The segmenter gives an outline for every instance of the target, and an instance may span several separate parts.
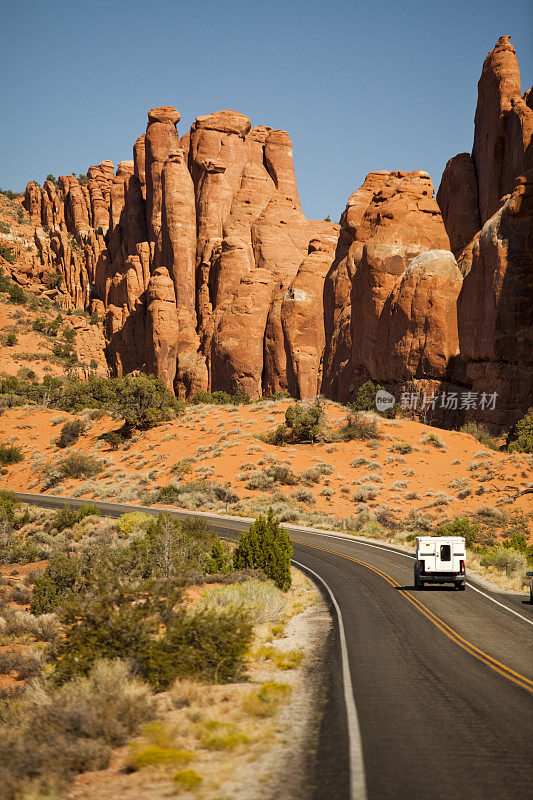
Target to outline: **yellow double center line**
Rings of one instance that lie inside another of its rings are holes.
[[[394,588],[400,591],[402,595],[436,627],[457,645],[496,672],[526,690],[533,693],[533,681],[508,667],[483,651],[465,639],[430,610],[392,577],[378,568],[365,562],[329,549],[320,547],[303,542],[294,541],[295,543],[335,555],[361,565],[377,574]]]

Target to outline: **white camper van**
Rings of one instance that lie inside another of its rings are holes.
[[[446,537],[438,537],[422,536],[416,538],[416,559],[414,569],[414,581],[416,589],[423,589],[426,583],[454,583],[457,589],[464,590],[466,581],[465,560],[466,555],[464,538],[452,536]]]

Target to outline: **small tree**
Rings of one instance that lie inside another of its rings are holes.
[[[147,375],[128,375],[117,383],[117,410],[124,417],[125,427],[130,429],[137,428],[143,430],[153,427],[164,421],[174,417],[182,410],[183,405],[169,390],[162,380]]]
[[[286,531],[281,526],[278,519],[274,517],[272,509],[270,509],[267,518],[261,515],[250,526],[249,531],[242,533],[237,547],[235,551],[233,561],[235,569],[243,569],[247,568],[260,569],[282,590],[287,590],[291,585],[290,563],[293,550],[291,539]]]
[[[231,562],[228,553],[227,546],[226,548],[218,536],[216,537],[213,543],[210,556],[206,559],[205,566],[205,571],[208,573],[228,573],[231,569]]]
[[[66,505],[61,509],[54,513],[51,523],[53,528],[57,529],[59,533],[74,526],[78,521],[78,511],[72,507]]]
[[[1,443],[0,446],[0,465],[3,466],[19,463],[23,460],[24,456],[21,450],[18,446]]]
[[[61,432],[55,443],[57,447],[62,448],[68,447],[76,443],[84,431],[85,429],[85,422],[80,419],[74,419],[66,422],[62,427]]]
[[[299,404],[288,407],[285,414],[285,423],[289,431],[289,437],[295,441],[316,441],[319,435],[321,426],[321,420],[323,413],[323,409],[318,403],[310,407]]]
[[[533,407],[531,407],[520,421],[518,421],[513,432],[511,434],[508,449],[512,452],[533,453]]]
[[[434,533],[438,536],[457,536],[464,537],[466,546],[470,547],[475,544],[479,533],[479,524],[470,522],[467,517],[456,517],[453,520],[441,523],[436,528]]]

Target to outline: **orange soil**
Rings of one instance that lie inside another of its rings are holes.
[[[259,498],[263,493],[249,490],[236,478],[244,462],[256,463],[268,454],[280,461],[287,461],[294,472],[299,473],[320,462],[331,464],[335,472],[324,477],[319,485],[311,487],[317,503],[307,509],[333,514],[338,518],[353,516],[357,504],[351,497],[361,482],[372,481],[371,473],[381,474],[380,495],[368,503],[371,508],[386,503],[402,517],[413,509],[423,509],[439,518],[456,516],[487,505],[500,507],[505,511],[533,512],[533,494],[520,494],[533,480],[531,461],[527,456],[488,451],[468,434],[437,429],[411,420],[379,420],[381,439],[377,450],[372,450],[361,441],[277,447],[258,440],[257,433],[271,430],[282,421],[288,401],[238,407],[203,406],[192,407],[180,418],[141,434],[126,452],[112,451],[99,443],[98,454],[119,470],[112,477],[105,472],[91,480],[94,487],[114,487],[124,481],[122,491],[155,470],[149,490],[168,484],[174,476],[170,469],[179,459],[196,456],[199,447],[217,446],[221,448],[218,458],[210,452],[200,456],[184,479],[188,481],[203,477],[202,466],[215,469],[207,479],[230,483],[241,499]],[[41,492],[41,475],[34,462],[38,458],[54,461],[69,451],[59,451],[52,441],[62,427],[51,422],[61,413],[56,410],[28,407],[6,410],[0,421],[0,441],[10,440],[20,445],[26,457],[23,463],[10,467],[2,482],[7,489]],[[117,422],[105,417],[95,422],[71,450],[94,452],[99,434],[117,428]],[[347,412],[329,401],[325,406],[329,424],[340,424]],[[458,489],[449,486],[450,482],[459,478],[468,480],[472,495],[462,500],[457,498]],[[445,445],[442,450],[420,441],[427,432],[435,432]],[[403,455],[390,449],[399,441],[407,441],[414,451]],[[351,467],[351,462],[360,455],[380,465]],[[62,493],[67,494],[86,481],[62,481]],[[446,493],[448,502],[433,506],[438,491]],[[483,468],[471,472],[469,464],[488,464],[489,473]],[[335,493],[330,497],[320,495],[325,485]],[[280,486],[283,492],[290,494],[298,487]],[[415,492],[418,498],[406,499],[408,492]],[[393,487],[395,481],[404,481],[406,486]],[[110,497],[116,502],[122,502],[119,494]],[[479,481],[484,474],[489,474],[489,480]],[[404,470],[412,470],[414,475],[405,475]],[[391,463],[385,463],[385,458],[395,458]],[[89,493],[83,496],[106,497]],[[481,486],[485,493],[476,495]]]

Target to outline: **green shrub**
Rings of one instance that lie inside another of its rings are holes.
[[[524,417],[516,424],[509,437],[508,444],[508,448],[510,452],[533,453],[533,406],[526,413]]]
[[[248,568],[261,569],[281,590],[287,590],[291,584],[290,562],[293,550],[290,537],[270,510],[267,517],[259,516],[256,521],[251,524],[249,530],[241,534],[233,559],[234,569],[244,569]]]
[[[252,636],[252,624],[248,616],[233,610],[202,610],[177,613],[167,625],[165,635],[150,644],[147,655],[143,653],[141,659],[141,674],[145,675],[150,684],[158,691],[166,689],[179,677],[196,677],[209,682],[227,682],[241,678],[244,672],[244,659],[250,645]]]
[[[7,234],[11,233],[11,228],[9,224],[3,221],[0,221],[0,233]]]
[[[55,610],[59,603],[66,599],[73,590],[80,576],[80,568],[78,559],[70,558],[63,554],[55,554],[50,560],[45,572],[35,580],[32,594],[30,610],[32,614],[37,615],[49,613]]]
[[[0,256],[5,259],[8,263],[15,263],[15,256],[11,248],[7,245],[3,243],[0,243]]]
[[[251,621],[246,615],[232,611],[188,610],[179,604],[179,586],[191,564],[201,563],[205,557],[199,526],[186,526],[170,520],[175,525],[165,528],[169,516],[162,515],[153,528],[141,539],[124,548],[101,547],[87,553],[80,563],[80,573],[73,591],[63,596],[57,610],[65,634],[54,650],[54,678],[59,684],[79,674],[87,674],[97,658],[123,658],[129,661],[136,673],[145,677],[156,690],[166,689],[177,677],[199,676],[203,680],[232,680],[242,675],[245,657],[251,638]]]
[[[102,471],[104,463],[94,456],[81,452],[77,451],[70,454],[55,464],[50,463],[43,469],[43,485],[45,489],[50,488],[58,484],[63,479],[73,479],[90,478]]]
[[[20,503],[15,493],[3,490],[0,490],[0,520],[4,520],[10,523],[13,523],[15,514],[15,509]]]
[[[378,413],[382,416],[390,418],[394,416],[394,409],[389,409],[385,412],[378,412],[376,408],[376,395],[378,391],[384,391],[384,387],[369,380],[362,385],[358,390],[354,401],[348,404],[351,409],[356,412],[363,411],[370,411]]]
[[[143,430],[153,427],[174,417],[183,410],[184,406],[170,391],[162,380],[150,376],[140,375],[135,376],[127,375],[121,381],[116,397],[117,412],[123,417],[125,427],[131,429],[137,428]]]
[[[117,431],[111,431],[103,433],[99,438],[99,439],[106,442],[109,446],[111,450],[117,450],[124,442],[124,437]]]
[[[106,410],[109,414],[115,414],[123,418],[126,431],[136,428],[145,429],[172,418],[183,411],[185,405],[175,397],[161,380],[145,375],[128,375],[123,378],[101,378],[91,374],[85,381],[48,376],[44,377],[42,383],[25,381],[13,376],[0,379],[0,394],[7,395],[14,399],[20,398],[19,402],[28,402],[38,404],[45,402],[47,406],[73,413],[77,413],[87,408]],[[58,354],[68,359],[75,358],[71,345],[58,343]]]
[[[10,521],[4,517],[2,521],[3,513],[0,517],[0,564],[6,564],[13,563],[24,564],[36,561],[39,557],[39,551],[31,541],[26,540],[20,535],[13,532],[10,528]]]
[[[85,430],[86,426],[85,422],[80,419],[74,419],[66,422],[62,427],[60,435],[55,441],[56,446],[60,448],[66,448],[76,443]]]
[[[175,463],[171,469],[172,472],[178,475],[181,475],[192,472],[192,462],[190,458],[182,458],[176,464]]]
[[[318,404],[308,407],[298,404],[293,406],[289,406],[285,413],[285,423],[289,431],[289,438],[294,441],[316,441],[321,431],[321,420],[323,413],[323,408]]]
[[[471,547],[476,543],[479,533],[479,524],[470,522],[467,517],[456,517],[453,520],[441,523],[435,528],[435,535],[440,536],[457,536],[464,537],[466,546]]]
[[[508,547],[504,547],[498,545],[489,550],[481,560],[481,566],[494,566],[500,569],[505,570],[509,573],[526,572],[528,564],[527,560],[523,553],[514,550]]]
[[[57,529],[60,532],[72,527],[84,518],[88,516],[100,516],[100,510],[96,505],[89,503],[85,503],[81,508],[77,509],[71,506],[66,505],[61,509],[56,512],[52,518],[51,523],[52,527]]]
[[[211,404],[220,405],[229,404],[236,405],[249,404],[251,401],[249,396],[245,393],[239,390],[232,394],[222,391],[209,392],[201,389],[192,396],[191,401],[194,404]]]
[[[19,446],[13,445],[8,445],[4,443],[0,443],[0,465],[3,466],[11,465],[19,463],[25,458]]]
[[[215,573],[228,574],[231,570],[231,561],[228,549],[218,537],[216,537],[213,543],[210,555],[206,560],[204,568],[206,572],[211,574]]]
[[[61,598],[60,594],[52,579],[47,575],[42,575],[36,579],[33,587],[30,608],[31,613],[36,616],[52,613],[59,603]]]
[[[100,509],[95,505],[91,503],[86,503],[78,510],[78,521],[80,521],[84,518],[90,516],[100,516],[101,514]]]
[[[65,505],[62,509],[58,510],[53,516],[51,522],[52,527],[56,528],[60,532],[75,525],[79,519],[78,512],[75,508],[68,505]]]
[[[5,340],[5,344],[8,346],[13,346],[17,344],[18,340],[17,335],[13,332],[9,332],[11,333],[8,333]]]
[[[34,321],[32,326],[33,330],[40,332],[48,336],[56,337],[58,333],[63,320],[61,314],[58,314],[53,320],[43,317],[37,317]]]

